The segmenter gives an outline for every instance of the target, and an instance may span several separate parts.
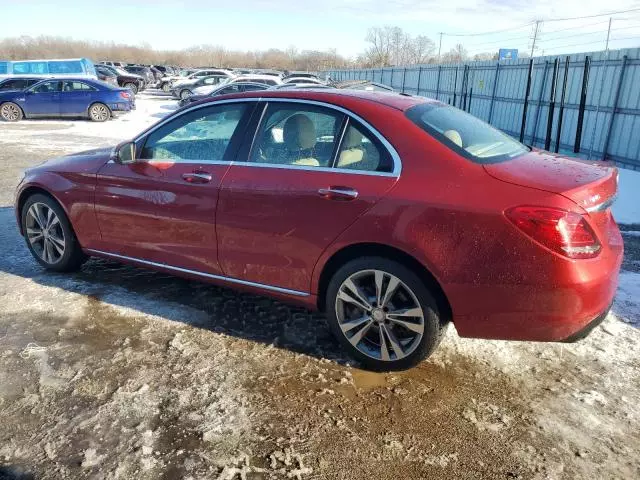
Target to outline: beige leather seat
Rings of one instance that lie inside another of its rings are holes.
[[[343,145],[341,153],[340,153],[337,165],[338,168],[354,168],[354,165],[363,161],[364,155],[364,151],[362,148],[363,135],[353,127],[350,127],[347,132],[343,141]]]
[[[314,148],[317,140],[315,125],[306,115],[299,113],[293,115],[287,119],[283,127],[283,139],[287,152],[287,156],[290,160],[290,164],[308,166],[320,166],[319,160],[312,157]]]
[[[459,147],[462,148],[463,144],[461,136],[459,132],[455,130],[448,130],[444,132],[444,136],[446,137],[454,143]]]

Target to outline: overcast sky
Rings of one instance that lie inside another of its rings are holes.
[[[354,56],[367,46],[364,38],[369,27],[380,25],[398,26],[413,34],[427,35],[437,43],[440,31],[455,34],[510,30],[495,34],[463,37],[443,36],[443,52],[461,42],[470,53],[492,52],[500,48],[530,49],[532,26],[522,26],[534,20],[593,15],[636,8],[640,9],[640,0],[461,0],[283,0],[182,0],[91,0],[75,1],[0,0],[0,11],[3,19],[0,38],[24,35],[56,35],[74,38],[137,44],[145,42],[157,49],[179,49],[198,44],[221,45],[230,49],[251,50],[295,46],[301,50],[335,48],[344,56]],[[555,54],[604,49],[608,17],[598,17],[572,21],[544,23],[539,40],[538,54]],[[640,47],[640,10],[614,16],[610,48]]]

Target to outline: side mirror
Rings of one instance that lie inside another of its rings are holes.
[[[136,162],[136,146],[134,142],[130,141],[118,145],[114,151],[113,159],[116,163],[123,164],[130,164]]]

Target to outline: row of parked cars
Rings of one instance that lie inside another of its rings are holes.
[[[127,112],[135,109],[135,94],[139,89],[140,83],[137,77],[123,75],[114,81],[101,81],[95,65],[88,58],[74,59],[7,61],[0,60],[0,120],[9,121],[18,121],[24,118],[49,117],[83,117],[100,122],[106,121],[118,112]]]
[[[0,61],[0,120],[11,121],[42,116],[85,117],[95,121],[105,121],[119,112],[135,110],[135,95],[147,88],[155,88],[170,94],[183,105],[208,97],[240,92],[270,89],[310,88],[349,88],[390,91],[389,87],[368,82],[335,83],[309,72],[288,72],[269,69],[255,69],[243,68],[233,69],[208,67],[183,69],[168,65],[144,65],[105,61],[95,64],[88,59]]]

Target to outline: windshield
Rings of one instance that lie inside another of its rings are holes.
[[[410,108],[406,113],[407,117],[417,125],[435,138],[470,160],[476,163],[495,163],[508,160],[529,151],[529,148],[477,118],[459,109],[440,103],[427,103]]]

